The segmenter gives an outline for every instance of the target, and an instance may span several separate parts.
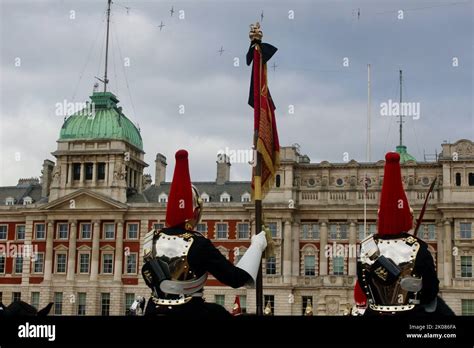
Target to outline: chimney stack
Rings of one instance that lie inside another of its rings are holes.
[[[46,159],[43,163],[42,178],[41,182],[42,188],[42,192],[40,196],[45,197],[49,196],[49,192],[52,180],[52,174],[55,163],[50,160]]]
[[[166,178],[166,168],[167,164],[166,162],[166,158],[163,154],[159,153],[156,155],[155,166],[155,187],[159,187],[161,183],[165,182]]]
[[[217,159],[216,164],[217,162],[217,173],[216,184],[220,185],[224,184],[230,180],[230,159],[228,155],[224,153],[218,153]]]

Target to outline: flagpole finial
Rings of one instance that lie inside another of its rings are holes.
[[[249,37],[251,41],[252,41],[256,40],[261,41],[263,37],[263,33],[259,22],[254,23],[256,24],[251,24],[250,26],[250,30]]]

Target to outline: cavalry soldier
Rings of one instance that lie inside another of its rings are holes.
[[[405,192],[402,184],[400,162],[400,157],[398,153],[393,152],[386,154],[386,160],[378,216],[378,233],[362,241],[357,267],[358,281],[367,299],[367,308],[364,315],[401,315],[411,313],[419,313],[434,312],[436,308],[439,283],[433,259],[425,242],[409,233],[413,226],[413,219]]]
[[[159,230],[152,230],[146,235],[144,245],[144,265],[142,269],[143,278],[152,292],[145,311],[145,315],[163,315],[185,317],[211,317],[230,316],[229,312],[219,305],[205,302],[203,298],[203,289],[209,273],[226,285],[236,288],[255,282],[261,261],[262,254],[267,244],[265,233],[262,232],[252,237],[250,246],[236,267],[222,255],[207,238],[194,230],[201,218],[203,202],[196,188],[191,184],[188,161],[188,152],[180,149],[175,155],[176,163],[173,179],[170,190],[166,214],[166,228]]]

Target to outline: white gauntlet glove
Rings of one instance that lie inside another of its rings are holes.
[[[258,272],[261,261],[262,254],[266,247],[267,246],[266,235],[264,231],[263,231],[258,234],[253,236],[251,239],[251,245],[242,257],[236,267],[237,267],[247,272],[252,278],[255,284]]]

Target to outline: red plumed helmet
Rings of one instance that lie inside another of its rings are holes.
[[[188,157],[188,152],[185,150],[178,150],[175,155],[176,163],[172,182],[168,199],[166,215],[166,223],[167,227],[176,227],[178,226],[185,227],[186,222],[193,219],[194,215],[193,202],[193,195],[189,170]]]
[[[240,297],[236,295],[234,303],[232,310],[232,314],[233,316],[237,316],[242,314],[242,310],[240,302]]]
[[[394,235],[409,231],[413,226],[413,222],[409,204],[402,183],[400,161],[400,155],[395,152],[388,152],[385,157],[386,161],[384,171],[383,185],[381,193],[380,206],[378,216],[378,234],[382,236],[385,235]]]
[[[367,298],[360,285],[358,281],[357,280],[354,289],[354,300],[357,306],[366,306],[367,302]]]

